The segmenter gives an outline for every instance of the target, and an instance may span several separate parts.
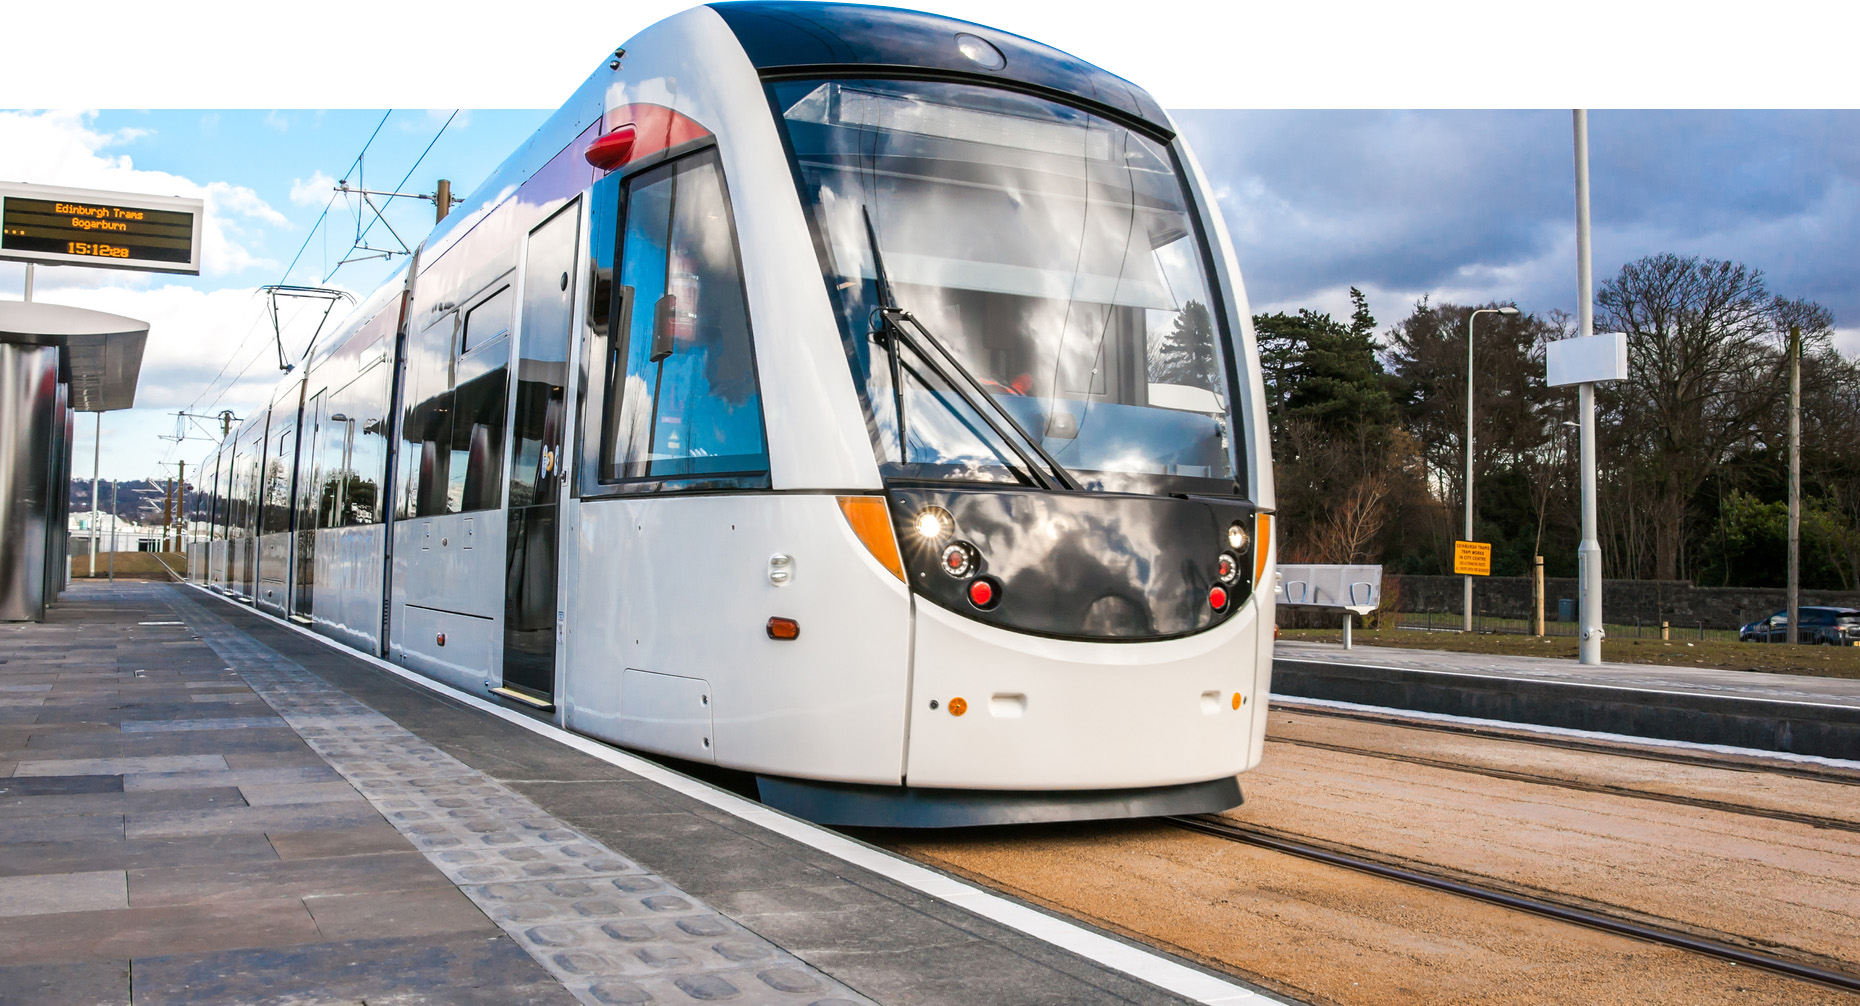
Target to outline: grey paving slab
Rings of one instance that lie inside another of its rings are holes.
[[[340,781],[340,776],[325,764],[273,768],[235,769],[178,772],[134,773],[121,777],[121,789],[132,792],[161,791],[180,789],[231,787],[327,782]],[[4,792],[7,780],[0,779],[0,792]]]
[[[214,730],[269,729],[290,729],[284,721],[274,716],[230,717],[166,720],[124,720],[120,727],[126,733],[181,732]]]
[[[127,815],[123,834],[129,838],[183,837],[222,834],[351,827],[379,820],[380,816],[371,805],[362,804],[319,804],[254,807],[247,806],[192,810],[170,810],[143,812]],[[4,834],[5,822],[0,822],[0,834]]]
[[[19,761],[12,775],[19,776],[116,775],[189,771],[224,770],[229,767],[225,757],[219,754],[197,754],[138,757],[46,759]]]
[[[16,820],[22,818],[101,814],[128,814],[145,810],[186,808],[193,809],[244,805],[246,801],[237,787],[194,788],[160,795],[135,792],[114,792],[0,797],[0,820]]]
[[[0,918],[0,965],[106,960],[249,947],[280,946],[324,941],[301,898],[285,898],[224,904],[141,907]]]
[[[320,943],[284,948],[135,959],[136,1006],[247,1006],[254,1003],[380,1003],[395,1006],[566,1006],[577,1000],[533,962],[517,943],[502,933],[466,934],[417,941],[391,938]]]
[[[221,865],[275,861],[280,857],[264,833],[182,838],[129,840],[118,836],[106,839],[8,844],[0,858],[0,876],[117,869],[217,864]]]
[[[213,704],[246,705],[262,703],[262,699],[246,690],[238,693],[221,693],[217,692],[197,693],[191,696],[189,701],[196,704]]]
[[[70,816],[45,819],[40,818],[0,820],[0,844],[83,841],[89,839],[124,838],[124,816],[120,814],[98,814],[100,815]]]
[[[464,893],[447,883],[444,887],[398,892],[318,895],[304,898],[304,904],[311,913],[321,933],[332,939],[361,939],[478,932],[488,934],[496,932],[499,927]]]
[[[92,961],[58,964],[23,964],[0,967],[0,1006],[131,1006],[130,960]]]
[[[365,802],[365,798],[346,782],[339,780],[331,782],[257,784],[242,785],[239,789],[248,804],[254,807],[355,802]]]
[[[372,824],[338,829],[323,829],[295,832],[269,831],[266,836],[277,858],[284,860],[328,858],[388,852],[399,852],[411,848],[405,837],[397,830],[383,821]]]
[[[0,777],[0,797],[12,797],[86,794],[124,792],[125,780],[123,776],[74,775],[70,776],[44,776]]]
[[[126,883],[130,899],[138,906],[197,904],[259,898],[307,897],[411,891],[437,888],[452,889],[453,883],[422,856],[406,847],[403,841],[400,850],[328,860],[280,860],[128,870]]]
[[[104,910],[129,907],[127,879],[124,870],[103,871],[0,877],[0,916],[44,915],[63,912]]]

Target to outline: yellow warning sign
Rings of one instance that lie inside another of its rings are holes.
[[[1460,575],[1489,576],[1491,571],[1492,546],[1488,543],[1456,540],[1454,546],[1454,563],[1453,574]]]

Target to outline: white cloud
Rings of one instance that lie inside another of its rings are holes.
[[[207,211],[202,241],[202,273],[208,275],[226,275],[256,266],[274,267],[278,264],[255,253],[247,244],[256,226],[290,227],[289,222],[250,188],[219,182],[201,183],[166,172],[137,169],[129,155],[108,153],[110,149],[128,145],[147,131],[132,129],[104,132],[93,127],[96,112],[53,111],[49,112],[0,112],[0,179],[152,194],[184,196],[204,199]]]
[[[330,198],[337,181],[320,170],[316,170],[309,179],[293,179],[289,198],[294,204],[306,206],[316,206],[326,203]]]
[[[114,313],[149,321],[150,328],[133,410],[110,414],[104,419],[103,472],[114,477],[135,478],[156,474],[160,462],[184,459],[194,463],[212,448],[210,441],[192,440],[177,444],[160,438],[173,435],[177,409],[208,416],[226,408],[242,419],[266,405],[282,376],[268,306],[263,293],[252,286],[205,291],[174,284],[150,286],[131,274],[116,274],[124,278],[115,285],[85,288],[61,287],[43,291],[35,299]],[[285,360],[297,364],[320,319],[321,305],[306,301],[285,301],[281,306]],[[78,476],[89,475],[90,418],[84,416],[79,423]],[[351,306],[339,302],[322,329],[326,333],[334,329]],[[189,423],[192,435],[203,435],[199,427]]]

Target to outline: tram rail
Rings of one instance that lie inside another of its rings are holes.
[[[1416,730],[1530,744],[1554,749],[1600,754],[1679,765],[1700,766],[1860,786],[1860,771],[1835,766],[1770,759],[1758,754],[1743,756],[1703,750],[1672,752],[1627,741],[1618,742],[1552,734],[1482,724],[1445,722],[1402,715],[1403,709],[1379,713],[1300,704],[1296,698],[1288,699],[1275,695],[1270,700],[1274,711],[1306,716],[1359,721]],[[1325,748],[1323,742],[1310,742],[1271,736],[1271,741]],[[1370,749],[1339,746],[1331,749],[1346,753],[1383,755]],[[1458,762],[1441,762],[1441,766],[1465,771],[1468,767]]]
[[[1506,780],[1526,782],[1576,791],[1646,800],[1715,811],[1803,824],[1818,828],[1860,833],[1860,821],[1856,821],[1785,810],[1600,783],[1593,783],[1552,775],[1474,765],[1451,760],[1379,751],[1368,748],[1299,739],[1270,738],[1269,742],[1418,765]],[[1816,779],[1858,785],[1860,781],[1840,779]]]
[[[1321,847],[1259,830],[1217,816],[1178,816],[1159,820],[1189,831],[1471,899],[1580,926],[1659,944],[1852,992],[1860,992],[1860,973],[1831,969],[1667,927],[1650,924],[1541,897],[1530,896],[1452,878],[1426,870],[1394,865],[1338,849]]]

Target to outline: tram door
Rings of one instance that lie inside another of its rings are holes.
[[[324,481],[321,467],[329,461],[322,456],[323,428],[329,421],[326,416],[326,393],[320,390],[303,411],[304,421],[310,426],[299,447],[296,493],[295,547],[293,564],[294,582],[291,597],[290,619],[303,624],[312,624],[315,561],[316,532],[323,507],[319,506]]]
[[[556,662],[557,559],[562,437],[566,415],[567,358],[571,337],[574,263],[578,239],[579,201],[573,201],[531,232],[527,240],[513,414],[512,464],[509,495],[503,665],[503,687],[552,702]]]

